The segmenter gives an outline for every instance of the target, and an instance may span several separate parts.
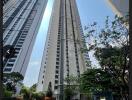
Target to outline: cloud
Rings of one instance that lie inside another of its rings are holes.
[[[39,60],[35,60],[31,61],[30,62],[28,66],[26,74],[24,78],[24,82],[23,80],[24,85],[29,87],[36,83],[37,83],[38,79],[39,72],[41,64],[41,60],[37,59]]]
[[[40,65],[41,61],[39,60],[34,60],[36,61],[31,61],[29,64],[29,66],[33,66]]]

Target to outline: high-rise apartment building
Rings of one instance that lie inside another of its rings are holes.
[[[83,73],[87,68],[86,63],[86,59],[88,56],[88,54],[84,53],[82,53],[81,49],[85,47],[85,45],[84,41],[85,41],[83,33],[77,6],[76,4],[76,0],[54,0],[50,22],[48,31],[47,35],[47,39],[45,45],[42,62],[40,70],[38,82],[37,87],[37,91],[47,91],[49,83],[51,82],[52,86],[52,90],[54,93],[55,94],[60,94],[63,92],[63,88],[66,83],[64,81],[65,78],[71,75],[79,77],[81,73]]]
[[[129,0],[106,0],[111,7],[115,13],[116,14],[118,14],[120,16],[126,16],[129,12]]]
[[[41,22],[44,12],[47,2],[47,0],[3,0],[3,5],[4,3],[3,10],[3,32],[4,30],[3,37],[3,44],[6,45],[13,45],[16,50],[15,56],[13,58],[7,59],[9,60],[4,59],[4,73],[16,72],[20,72],[24,77],[26,71],[29,60],[32,50],[34,44]]]

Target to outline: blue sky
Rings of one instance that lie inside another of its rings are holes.
[[[112,10],[109,6],[106,1],[108,0],[76,0],[77,2],[79,12],[82,24],[82,26],[86,25],[95,21],[101,26],[102,26],[105,20],[106,16],[110,16],[108,17],[113,18],[114,15]]]
[[[34,45],[30,60],[26,73],[24,80],[24,82],[22,83],[26,84],[24,85],[29,87],[31,86],[37,82],[40,69],[42,57],[45,44],[47,32],[48,31],[48,27],[51,13],[52,10],[53,0],[48,0],[48,3],[44,13],[43,18],[41,23],[40,28],[38,32],[38,34],[36,38],[36,41]]]
[[[93,22],[97,22],[99,28],[103,27],[105,22],[106,16],[110,16],[108,17],[112,20],[113,19],[115,15],[112,10],[110,6],[107,4],[107,0],[83,0],[83,3],[82,0],[76,0],[77,2],[77,4],[81,20],[83,30],[85,25],[86,26],[93,23]],[[97,61],[93,55],[94,51],[90,51],[92,52],[89,52],[89,56],[91,61],[92,61],[92,65],[95,67],[99,67],[98,61]]]
[[[42,57],[45,43],[48,27],[51,13],[53,2],[55,0],[48,0],[48,2],[41,24],[36,40],[32,53],[28,67],[26,73],[24,80],[24,84],[29,87],[33,85],[35,83],[37,83],[38,79],[39,72],[41,64]],[[93,22],[97,22],[100,27],[101,25],[101,28],[104,24],[106,16],[110,16],[111,20],[114,16],[112,9],[108,6],[106,0],[76,0],[81,20],[82,26],[84,29],[84,26],[89,24]],[[92,56],[93,52],[91,52],[89,56],[90,56],[93,65],[97,65],[97,63],[96,59]]]

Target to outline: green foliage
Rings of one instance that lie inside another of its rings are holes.
[[[22,81],[24,77],[19,73],[17,72],[14,72],[10,73],[4,73],[4,85],[5,83],[4,87],[5,85],[5,90],[7,94],[9,94],[14,93],[12,94],[16,93],[16,84],[19,83],[20,83],[21,79]],[[10,80],[11,81],[8,80],[9,78]]]
[[[78,85],[79,87],[79,81],[80,81],[78,77],[76,76],[71,75],[67,77],[66,77],[64,81],[66,82],[66,84],[65,88],[67,89],[67,88],[72,90],[70,91],[78,91],[79,89]]]
[[[64,92],[65,96],[65,100],[70,100],[70,99],[74,92],[73,91],[70,87],[66,86],[68,87],[65,87]]]
[[[47,98],[48,97],[52,97],[53,94],[52,89],[52,84],[53,83],[49,82],[48,89],[46,93]]]
[[[35,83],[34,85],[30,87],[30,91],[35,92],[36,92],[36,87],[37,85]]]
[[[88,41],[88,49],[84,48],[83,52],[87,52],[92,50],[95,51],[95,56],[96,56],[98,60],[100,65],[101,65],[101,69],[89,69],[83,74],[82,74],[80,83],[81,89],[81,91],[88,93],[89,92],[96,91],[100,91],[109,90],[115,93],[121,94],[122,95],[127,92],[128,94],[128,65],[129,61],[128,54],[130,52],[129,49],[129,33],[128,35],[129,29],[128,16],[124,17],[121,17],[115,16],[115,19],[112,21],[110,21],[108,16],[107,15],[104,28],[100,29],[97,28],[97,23],[94,22],[92,25],[88,26],[85,28],[87,32],[86,36],[85,37]],[[98,76],[97,73],[100,73]]]
[[[38,100],[42,100],[42,99],[45,95],[44,96],[44,92],[36,92],[36,84],[34,84],[34,85],[29,88],[30,87],[23,86],[20,92],[21,95],[23,95],[24,100],[34,99]]]
[[[13,93],[12,91],[5,90],[4,93],[4,97],[11,97]]]
[[[6,85],[2,85],[5,87],[3,87],[4,93],[4,97],[11,97],[13,93],[12,91],[8,91],[5,86]]]
[[[64,81],[65,81],[66,85],[64,87],[65,100],[70,100],[70,99],[74,94],[75,92],[79,92],[80,91],[79,86],[79,81],[80,81],[78,77],[71,75],[67,77],[66,77]]]
[[[23,86],[20,92],[21,95],[23,95],[23,98],[26,100],[28,100],[30,98],[30,94],[31,92],[29,88],[24,86]]]
[[[100,64],[102,67],[109,66],[115,66],[119,68],[123,67],[122,66],[123,61],[124,63],[123,53],[121,52],[121,48],[113,47],[114,48],[111,47],[109,48],[98,48],[98,50],[96,50],[95,55],[98,59],[100,63]]]
[[[128,45],[129,40],[128,31],[129,31],[128,26],[129,25],[128,22],[128,17],[124,18],[125,17],[121,17],[115,16],[115,19],[112,21],[110,21],[108,15],[105,22],[105,24],[104,28],[100,29],[96,28],[98,27],[97,24],[89,25],[86,30],[85,30],[87,34],[86,33],[86,37],[85,35],[86,39],[90,40],[89,42],[88,40],[88,50],[94,50],[92,49],[96,50],[99,47],[112,47],[110,46],[122,47],[126,45]],[[92,43],[91,43],[91,39],[92,39]]]
[[[106,72],[101,70],[102,69],[89,69],[81,75],[80,87],[82,92],[86,93],[90,93],[94,91],[99,91],[108,90],[111,85],[111,76],[107,73]]]
[[[15,82],[17,82],[23,80],[25,78],[18,72],[14,72],[10,73],[4,73],[4,77],[7,77],[5,78],[10,79],[14,81]]]
[[[32,98],[35,98],[37,100],[42,100],[43,97],[44,99],[44,95],[45,96],[43,92],[33,92],[32,94]]]

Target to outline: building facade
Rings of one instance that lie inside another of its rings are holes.
[[[85,47],[85,45],[84,41],[85,41],[83,33],[77,6],[76,4],[76,0],[54,0],[53,9],[52,7],[52,12],[47,35],[47,39],[45,45],[42,62],[41,65],[38,81],[37,87],[37,91],[47,91],[49,83],[51,82],[52,86],[52,90],[54,93],[55,94],[62,94],[64,85],[68,84],[64,81],[66,77],[70,76],[72,76],[70,75],[79,77],[81,73],[82,73],[88,68],[86,65],[86,60],[88,56],[88,54],[86,53],[82,53],[81,49]]]
[[[116,14],[118,14],[120,16],[126,16],[129,12],[129,0],[106,0],[111,7],[115,13]]]
[[[13,45],[16,50],[15,56],[14,57],[7,60],[8,59],[4,59],[4,73],[16,72],[20,72],[24,77],[27,68],[32,50],[34,44],[41,22],[44,12],[47,2],[47,0],[3,0],[3,5],[4,3],[3,10],[3,32],[4,30],[3,37],[3,44],[6,45]]]

